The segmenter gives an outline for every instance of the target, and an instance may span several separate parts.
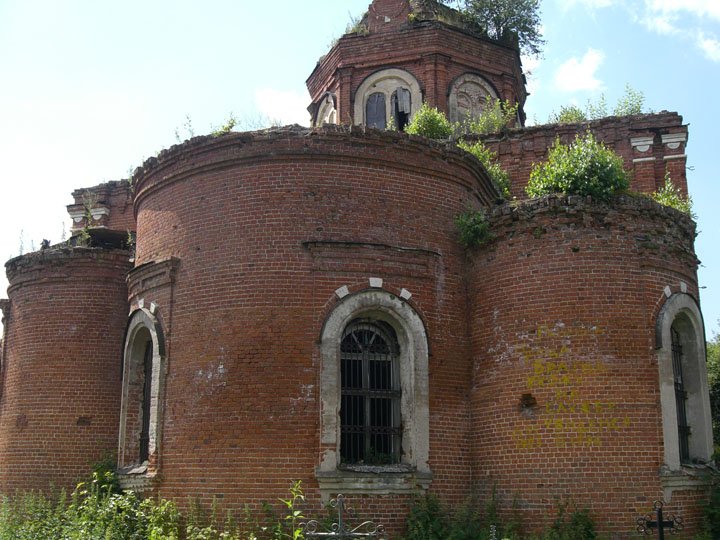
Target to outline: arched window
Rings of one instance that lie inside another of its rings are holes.
[[[712,454],[712,432],[705,355],[705,347],[702,318],[695,300],[689,294],[679,293],[671,296],[661,310],[656,326],[656,344],[658,348],[658,357],[663,428],[665,464],[671,471],[679,470],[683,464],[708,462]]]
[[[492,100],[498,99],[498,94],[489,82],[477,74],[467,73],[455,79],[450,87],[448,97],[449,119],[453,122],[462,121],[480,116],[487,105],[489,99]]]
[[[432,477],[428,464],[429,450],[429,396],[427,335],[421,318],[405,300],[383,290],[371,289],[344,297],[329,315],[323,326],[320,343],[321,365],[320,383],[321,393],[321,458],[316,474],[323,497],[339,492],[360,494],[378,491],[385,493],[413,493],[419,486],[427,489]]]
[[[400,405],[401,391],[398,361],[399,347],[395,333],[391,326],[382,321],[358,319],[350,323],[344,332],[340,347],[341,369],[341,440],[340,449],[342,462],[381,465],[399,463],[401,448],[401,424]]]
[[[164,358],[164,347],[161,326],[153,314],[145,309],[140,309],[131,314],[126,334],[123,365],[123,379],[118,460],[119,467],[122,472],[147,473],[157,469],[161,408],[161,395]]]
[[[403,130],[411,120],[412,116],[419,108],[422,102],[422,94],[419,84],[413,75],[404,70],[394,68],[382,70],[371,75],[362,82],[355,93],[354,121],[356,125],[362,125],[379,129],[385,129],[390,122],[396,129]]]

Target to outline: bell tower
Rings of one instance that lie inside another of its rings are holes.
[[[313,125],[334,124],[351,124],[383,129],[389,127],[402,130],[424,102],[445,112],[451,120],[456,121],[479,115],[489,100],[500,99],[519,104],[519,125],[524,125],[523,107],[527,96],[518,47],[484,37],[465,23],[457,11],[434,0],[374,0],[359,23],[339,40],[319,62],[306,83],[312,99],[309,109]]]

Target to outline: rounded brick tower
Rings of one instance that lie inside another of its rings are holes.
[[[706,463],[712,455],[702,321],[698,305],[697,260],[693,247],[695,224],[687,215],[640,196],[621,196],[606,205],[575,196],[554,196],[496,208],[491,219],[495,239],[476,253],[470,266],[472,301],[470,324],[475,368],[471,396],[474,466],[479,488],[494,489],[507,510],[513,502],[520,509],[525,523],[540,522],[563,505],[590,509],[592,517],[604,520],[603,530],[625,532],[660,499],[689,525],[697,526],[706,479],[681,470],[681,464]],[[692,434],[685,437],[687,456],[677,455],[683,444],[679,407]],[[685,401],[675,400],[678,377],[683,378]]]
[[[9,494],[19,490],[58,488],[73,489],[77,481],[86,477],[94,464],[113,455],[117,446],[121,374],[120,351],[127,314],[127,292],[125,276],[130,267],[128,251],[88,248],[54,247],[12,259],[6,265],[9,282],[9,300],[5,307],[5,348],[0,369],[0,492]]]
[[[489,205],[498,196],[477,160],[453,147],[395,134],[345,128],[287,129],[193,139],[148,161],[136,174],[137,260],[129,280],[132,313],[127,343],[120,461],[129,485],[156,487],[161,495],[179,500],[220,498],[229,508],[271,500],[285,492],[291,479],[302,479],[311,501],[340,492],[374,506],[373,494],[384,500],[381,510],[373,506],[372,516],[398,532],[416,489],[430,485],[457,502],[470,490],[467,385],[471,375],[466,334],[462,250],[455,238],[454,217],[469,205]],[[131,412],[143,409],[139,379],[149,378],[152,398],[147,407],[149,447],[144,456],[138,445],[143,430]],[[363,387],[351,362],[368,353],[371,359],[378,388]],[[385,352],[351,352],[372,335],[386,344]],[[359,399],[370,403],[366,419]],[[142,367],[146,352],[153,365]]]

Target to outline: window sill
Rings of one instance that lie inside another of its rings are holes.
[[[154,471],[150,472],[147,461],[142,464],[118,470],[117,476],[121,489],[131,491],[140,494],[149,493],[155,488],[156,474]]]
[[[710,465],[697,465],[683,464],[679,470],[671,470],[667,467],[663,467],[660,472],[660,482],[664,492],[665,501],[670,501],[674,492],[678,491],[701,490],[705,489],[711,485],[713,481],[713,473],[716,469]]]
[[[432,472],[420,472],[406,465],[371,466],[367,465],[347,465],[332,471],[325,471],[317,470],[316,474],[322,498],[325,502],[339,493],[346,495],[363,495],[415,494],[428,489],[432,480]]]

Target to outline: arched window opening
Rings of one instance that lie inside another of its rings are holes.
[[[160,437],[161,399],[164,352],[163,335],[160,325],[153,314],[143,309],[139,309],[131,316],[126,334],[123,368],[123,386],[120,419],[118,465],[121,473],[151,473],[157,470],[159,457],[158,448]]]
[[[385,94],[378,92],[371,94],[368,98],[366,108],[366,126],[377,129],[385,129],[387,124],[386,115],[386,107]]]
[[[383,465],[399,463],[401,452],[400,404],[401,392],[398,362],[399,346],[394,330],[386,322],[358,319],[349,324],[344,333],[341,343],[341,440],[340,449],[342,462],[354,464]]]
[[[667,300],[658,318],[656,331],[657,335],[661,407],[662,407],[665,463],[670,471],[677,471],[685,464],[703,463],[709,460],[712,454],[712,437],[707,379],[702,317],[696,302],[689,294],[674,294]]]
[[[683,375],[683,351],[680,334],[674,325],[671,328],[671,343],[673,359],[673,372],[677,415],[680,461],[687,464],[690,460],[689,444],[690,428],[688,424],[686,408],[687,394],[684,384]]]
[[[427,489],[432,479],[429,463],[429,411],[428,340],[423,321],[408,302],[386,291],[372,289],[345,296],[329,314],[323,325],[320,342],[321,366],[321,456],[316,473],[322,497],[326,497],[333,493],[415,493],[418,488]]]
[[[411,107],[411,94],[409,89],[399,87],[392,95],[391,101],[393,114],[393,120],[396,130],[404,131],[409,122]]]
[[[482,115],[489,102],[498,99],[499,96],[491,84],[484,78],[476,74],[466,73],[455,79],[449,88],[448,97],[449,119],[453,122],[462,122],[475,119]]]
[[[146,342],[143,363],[143,387],[141,411],[142,416],[140,437],[139,441],[140,449],[140,463],[148,461],[149,457],[150,425],[150,410],[152,379],[152,350],[153,352],[152,339]]]
[[[404,70],[393,68],[378,71],[369,76],[363,81],[355,92],[354,103],[354,124],[384,130],[389,126],[395,129],[404,130],[422,103],[422,93],[419,83],[412,74]]]

